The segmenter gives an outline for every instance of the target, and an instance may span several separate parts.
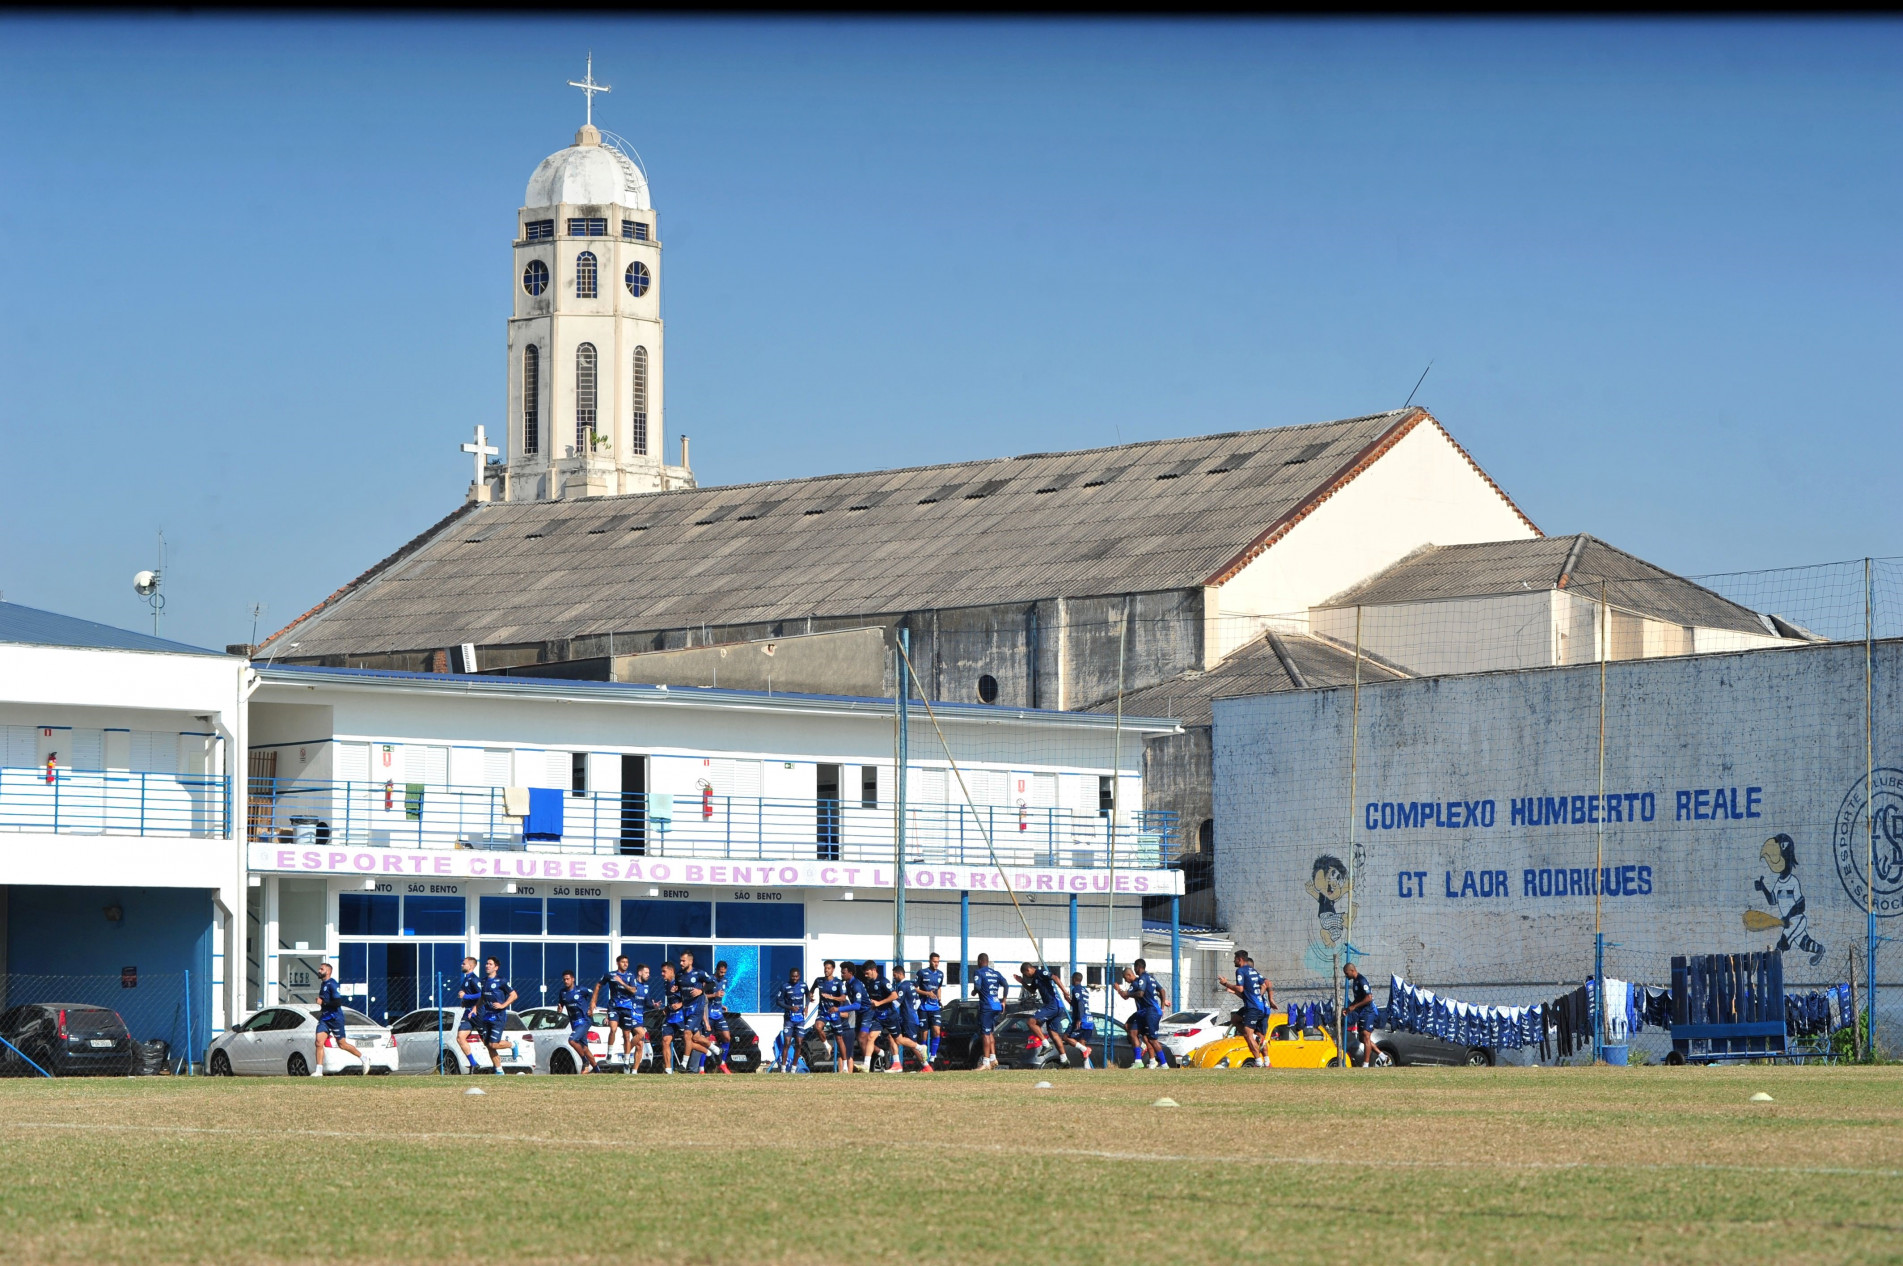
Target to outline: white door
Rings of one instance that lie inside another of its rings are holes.
[[[315,1025],[298,1012],[281,1009],[277,1023],[265,1034],[260,1045],[261,1073],[283,1075],[287,1073],[289,1057],[295,1050],[303,1053],[307,1066],[314,1058]]]
[[[254,1075],[264,1072],[262,1049],[270,1027],[277,1021],[278,1009],[272,1009],[261,1013],[249,1022],[244,1032],[238,1035],[228,1048],[234,1074]]]

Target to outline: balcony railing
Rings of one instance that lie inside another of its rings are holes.
[[[0,767],[0,832],[40,832],[217,838],[227,835],[231,811],[232,784],[228,776],[88,770],[38,767]]]
[[[494,787],[385,782],[337,782],[252,778],[247,811],[249,839],[307,847],[473,848],[565,853],[625,854],[688,859],[880,862],[894,857],[894,810],[889,802],[869,806],[858,800],[795,800],[711,794],[677,795],[606,792],[541,792],[538,815],[514,816],[509,790]],[[1048,807],[980,806],[909,802],[906,813],[906,857],[925,865],[984,865],[990,862],[989,837],[1000,864],[1095,869],[1114,864],[1119,868],[1161,868],[1173,858],[1174,813],[1129,812],[1114,826],[1108,817]],[[552,797],[560,797],[559,826],[548,811]]]

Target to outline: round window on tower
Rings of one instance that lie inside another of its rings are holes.
[[[651,274],[646,265],[640,262],[633,262],[627,269],[625,275],[626,286],[631,295],[641,298],[651,286]]]
[[[522,281],[524,290],[532,296],[538,296],[544,293],[549,283],[549,269],[541,260],[531,260],[524,270]]]
[[[995,678],[989,674],[984,674],[979,677],[977,684],[977,692],[982,703],[989,704],[994,703],[998,696],[998,684]]]

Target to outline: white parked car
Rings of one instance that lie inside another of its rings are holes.
[[[455,1036],[461,1013],[458,1008],[423,1008],[400,1017],[390,1027],[399,1056],[397,1071],[401,1073],[432,1073],[438,1071],[439,1054],[443,1073],[452,1075],[470,1071],[457,1046]],[[534,1054],[523,1018],[514,1012],[508,1012],[505,1024],[505,1055],[501,1066],[504,1073],[529,1073],[534,1069]],[[479,1069],[486,1073],[493,1067],[489,1053],[480,1042],[472,1040],[471,1049]],[[438,1028],[440,1016],[440,1047]]]
[[[568,1044],[569,1027],[561,1011],[552,1007],[535,1007],[522,1012],[522,1019],[533,1046],[533,1070],[538,1073],[569,1074],[580,1073],[581,1064]],[[621,1071],[620,1052],[616,1051],[616,1060],[610,1064],[607,1043],[610,1019],[606,1009],[596,1009],[592,1014],[587,1046],[596,1059],[615,1071]]]
[[[309,1076],[316,1047],[317,1025],[313,1008],[281,1006],[263,1009],[210,1043],[206,1055],[206,1069],[213,1075],[274,1075]],[[363,1064],[337,1047],[325,1048],[323,1070],[326,1075],[396,1072],[399,1056],[390,1031],[356,1010],[343,1008],[347,1039],[364,1053]]]
[[[1196,1009],[1174,1012],[1164,1017],[1158,1027],[1158,1036],[1161,1043],[1177,1062],[1186,1062],[1189,1054],[1197,1048],[1229,1035],[1229,1027],[1226,1020],[1228,1009]]]

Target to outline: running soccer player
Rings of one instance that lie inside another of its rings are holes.
[[[822,977],[813,985],[818,1001],[818,1015],[815,1026],[822,1030],[834,1052],[835,1072],[853,1072],[854,1066],[848,1043],[847,1014],[844,1010],[848,999],[848,991],[845,982],[834,974],[836,967],[834,960],[827,959],[822,963]]]
[[[919,1037],[926,1043],[932,1060],[937,1059],[942,1033],[942,989],[945,982],[945,975],[940,965],[940,955],[935,952],[929,955],[928,965],[917,970],[913,978],[918,994],[917,1017],[921,1031]]]
[[[639,1067],[641,1050],[645,1046],[647,1036],[644,1025],[647,988],[645,983],[647,970],[646,964],[631,972],[629,956],[619,955],[615,961],[615,969],[607,973],[596,982],[590,997],[591,1010],[600,1004],[603,990],[608,992],[610,1026],[607,1041],[608,1056],[613,1057],[619,1035],[624,1071],[633,1072]]]
[[[1122,980],[1115,986],[1119,995],[1136,1003],[1136,1010],[1125,1022],[1132,1039],[1134,1057],[1132,1067],[1169,1066],[1169,1057],[1156,1034],[1167,1002],[1167,993],[1148,971],[1146,961],[1140,958],[1122,972]]]
[[[661,968],[662,976],[657,993],[663,1016],[662,1046],[664,1050],[663,1071],[671,1075],[675,1070],[675,1038],[682,1038],[683,1058],[687,1047],[682,1036],[685,1021],[683,1005],[678,978],[673,964],[663,963]]]
[[[979,1003],[979,1021],[982,1038],[982,1054],[978,1070],[993,1070],[999,1067],[995,1051],[995,1027],[1004,1010],[1004,1001],[1008,986],[1006,978],[990,966],[989,954],[979,953],[971,979],[971,984]]]
[[[360,1050],[347,1040],[340,985],[334,980],[331,964],[321,962],[318,969],[320,981],[317,993],[317,1027],[315,1041],[315,1060],[311,1076],[322,1076],[326,1038],[333,1044],[357,1058],[367,1074],[367,1064]]]
[[[480,1071],[480,1065],[471,1046],[471,1039],[475,1034],[482,993],[481,978],[478,961],[473,955],[462,959],[463,973],[458,998],[462,1008],[455,1034],[455,1042],[472,1073]]]
[[[557,996],[557,1005],[569,1024],[567,1044],[582,1061],[581,1073],[596,1072],[596,1060],[589,1046],[593,1009],[593,991],[578,985],[574,971],[564,970],[561,976],[561,989]]]
[[[713,979],[709,974],[696,968],[692,953],[684,950],[679,956],[676,978],[681,998],[681,1031],[684,1039],[687,1071],[698,1073],[704,1071],[706,1055],[713,1051],[713,1043],[706,1034],[708,993],[712,990]]]
[[[1090,1008],[1090,992],[1082,972],[1073,972],[1069,991],[1070,1019],[1068,1027],[1056,1040],[1060,1056],[1065,1055],[1066,1048],[1073,1047],[1082,1053],[1085,1070],[1092,1070],[1090,1042],[1095,1038],[1095,1030]]]
[[[870,1071],[870,1051],[877,1034],[877,1027],[873,1017],[865,979],[865,966],[848,961],[841,965],[844,972],[848,1002],[841,1010],[850,1016],[855,1028],[854,1044],[858,1054],[858,1069],[863,1072]]]
[[[721,960],[716,965],[707,995],[707,1031],[718,1049],[719,1073],[732,1074],[728,1062],[732,1041],[732,1035],[724,1007],[724,1002],[729,970],[729,964]]]
[[[1271,989],[1266,1000],[1264,996],[1265,978],[1253,967],[1250,955],[1246,951],[1236,950],[1234,957],[1237,978],[1233,983],[1218,975],[1218,985],[1237,996],[1241,1004],[1234,1020],[1252,1055],[1247,1066],[1266,1067],[1268,1063],[1264,1040],[1268,1025],[1268,1012],[1273,1005]]]
[[[880,964],[869,960],[863,967],[871,1018],[878,1035],[886,1041],[890,1057],[887,1073],[903,1073],[903,1057],[900,1047],[907,1047],[915,1052],[921,1061],[921,1072],[931,1072],[925,1048],[912,1037],[903,1022],[901,993],[884,978]]]
[[[485,977],[481,987],[481,1002],[476,1033],[490,1053],[492,1074],[502,1075],[504,1039],[509,1008],[517,1002],[518,995],[511,985],[500,977],[499,958],[490,955],[484,962]]]
[[[782,1014],[782,1030],[775,1040],[773,1071],[788,1073],[799,1071],[803,1066],[801,1051],[805,1027],[805,1010],[807,990],[803,982],[801,968],[790,969],[787,981],[777,989],[772,999],[772,1006]]]
[[[1024,962],[1018,975],[1021,998],[1034,999],[1037,1009],[1029,1019],[1031,1036],[1026,1045],[1031,1052],[1039,1052],[1048,1037],[1058,1058],[1063,1059],[1063,1049],[1057,1038],[1057,1024],[1067,1017],[1062,988],[1053,972],[1047,967]],[[1033,1053],[1033,1063],[1039,1062],[1040,1056]]]

